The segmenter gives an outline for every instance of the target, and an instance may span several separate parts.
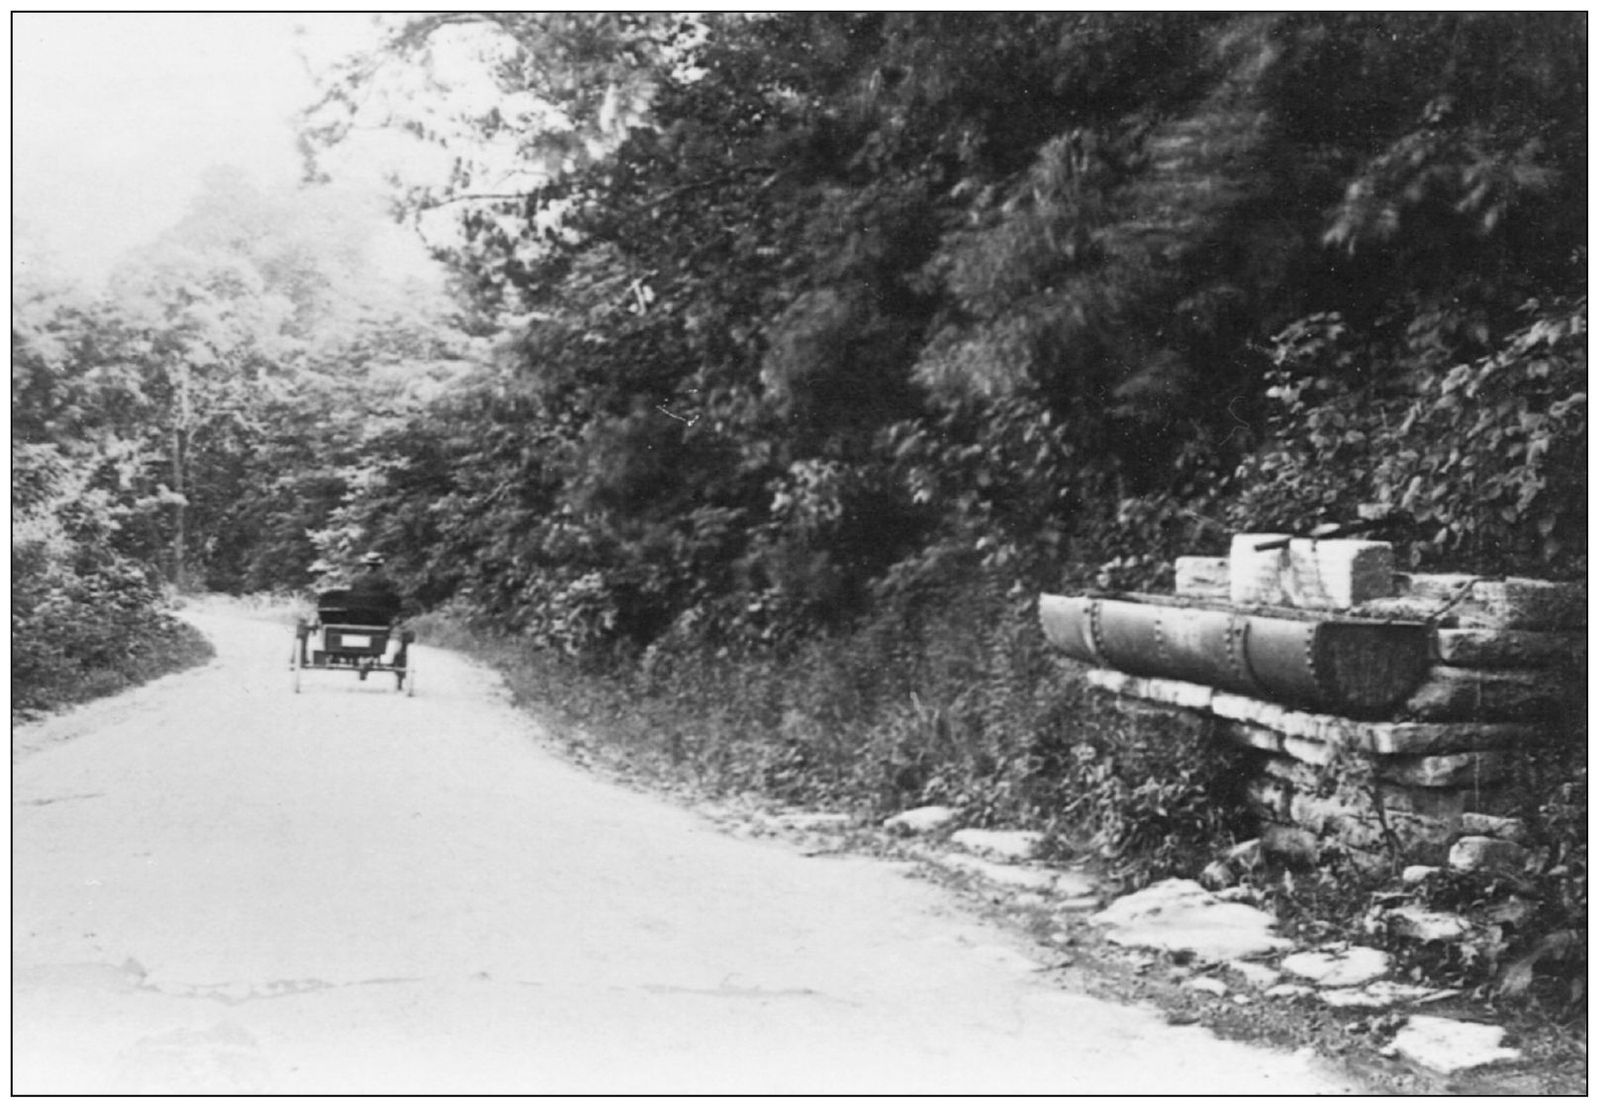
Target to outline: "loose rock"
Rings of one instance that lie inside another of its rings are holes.
[[[1449,854],[1449,866],[1458,871],[1490,870],[1520,872],[1527,865],[1528,853],[1524,847],[1514,842],[1483,836],[1462,837],[1451,846]]]
[[[1387,980],[1379,980],[1362,987],[1351,987],[1324,989],[1319,993],[1319,998],[1329,1006],[1344,1009],[1380,1009],[1398,1004],[1418,1001],[1433,993],[1433,988]]]
[[[882,823],[885,829],[904,834],[923,834],[937,832],[948,827],[958,819],[958,812],[945,806],[927,806],[902,812],[888,818]]]
[[[1307,979],[1324,988],[1356,986],[1386,976],[1391,969],[1391,960],[1386,953],[1375,949],[1356,947],[1337,952],[1316,951],[1297,953],[1284,959],[1280,965],[1284,971]]]
[[[1273,999],[1310,997],[1315,994],[1315,988],[1301,984],[1283,983],[1267,988],[1264,992],[1265,997]]]
[[[1044,839],[1044,834],[1032,831],[997,831],[977,829],[964,829],[952,834],[950,840],[955,844],[972,852],[994,858],[1010,860],[1025,860],[1031,858]]]
[[[1448,942],[1458,940],[1470,931],[1472,925],[1459,915],[1431,910],[1421,906],[1411,905],[1387,910],[1384,915],[1390,931],[1396,935],[1427,943],[1438,942]]]
[[[1093,924],[1115,927],[1107,935],[1110,941],[1125,946],[1139,946],[1182,952],[1210,961],[1241,959],[1291,948],[1292,942],[1273,933],[1276,918],[1252,906],[1221,900],[1193,881],[1171,878],[1119,899],[1091,919]]]
[[[1505,1034],[1503,1027],[1423,1015],[1412,1015],[1394,1039],[1393,1046],[1399,1055],[1442,1074],[1449,1074],[1487,1064],[1519,1059],[1520,1051],[1499,1045]]]
[[[981,877],[993,884],[1031,891],[1050,892],[1057,885],[1059,874],[1055,871],[994,863],[977,857],[941,854],[933,858],[936,863],[950,870],[968,875]]]
[[[1232,961],[1228,966],[1241,975],[1250,986],[1258,988],[1266,988],[1278,984],[1281,975],[1277,970],[1260,963],[1245,961]]]
[[[1525,822],[1517,818],[1503,817],[1472,812],[1462,813],[1460,822],[1462,831],[1467,834],[1482,836],[1520,843],[1524,842],[1528,835],[1528,828]]]

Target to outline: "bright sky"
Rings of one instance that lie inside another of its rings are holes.
[[[62,272],[98,283],[122,254],[174,224],[196,191],[202,172],[217,164],[236,164],[264,187],[295,182],[301,174],[291,117],[314,97],[314,86],[297,54],[299,46],[320,62],[366,43],[368,17],[360,14],[286,13],[11,13],[14,255],[43,245]]]

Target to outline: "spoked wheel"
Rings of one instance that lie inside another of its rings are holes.
[[[402,689],[407,697],[414,697],[416,688],[416,670],[412,659],[407,665],[401,680]]]

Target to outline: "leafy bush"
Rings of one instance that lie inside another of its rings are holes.
[[[632,663],[600,669],[554,648],[535,648],[497,633],[465,612],[430,615],[416,624],[425,640],[473,646],[508,670],[530,701],[579,721],[599,745],[631,767],[717,793],[745,791],[800,805],[849,808],[877,817],[927,803],[953,806],[969,824],[1031,826],[1050,832],[1056,850],[1098,850],[1134,883],[1162,874],[1194,875],[1213,852],[1243,835],[1228,788],[1239,772],[1237,756],[1210,742],[1201,727],[1123,714],[1048,653],[1026,597],[1006,602],[990,580],[953,579],[946,592],[885,606],[851,630],[798,645],[786,658],[762,652],[743,656],[701,637],[692,620],[659,640]]]
[[[1430,359],[1394,379],[1362,387],[1367,350],[1337,315],[1314,316],[1289,326],[1276,340],[1268,395],[1275,407],[1270,443],[1243,467],[1238,520],[1254,527],[1307,528],[1326,519],[1351,519],[1361,510],[1405,519],[1404,546],[1413,565],[1520,574],[1575,575],[1587,571],[1588,524],[1587,299],[1546,306],[1530,304],[1525,323],[1485,357],[1456,364]]]

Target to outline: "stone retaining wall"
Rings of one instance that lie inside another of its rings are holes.
[[[1263,825],[1266,848],[1311,860],[1340,849],[1368,867],[1379,867],[1390,859],[1457,867],[1518,863],[1527,827],[1513,816],[1526,802],[1518,769],[1528,751],[1557,736],[1563,719],[1582,703],[1587,647],[1587,597],[1584,585],[1453,575],[1385,574],[1381,542],[1340,542],[1318,554],[1314,543],[1297,553],[1268,548],[1279,535],[1240,535],[1228,558],[1181,558],[1177,563],[1177,596],[1422,621],[1429,625],[1430,668],[1423,682],[1387,720],[1368,721],[1309,711],[1178,680],[1142,677],[1098,667],[1087,672],[1091,685],[1133,701],[1209,717],[1219,738],[1250,750],[1256,767],[1242,794]]]

